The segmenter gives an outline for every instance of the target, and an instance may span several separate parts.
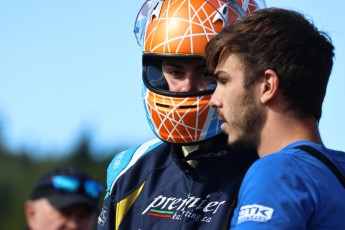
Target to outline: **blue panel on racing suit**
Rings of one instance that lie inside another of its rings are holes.
[[[116,181],[117,177],[123,173],[143,155],[158,145],[164,143],[157,138],[138,146],[136,146],[121,152],[116,155],[111,162],[108,167],[107,174],[107,187],[105,199],[109,194],[109,192],[113,183]]]

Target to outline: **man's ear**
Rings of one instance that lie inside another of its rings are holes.
[[[278,93],[279,84],[279,80],[278,76],[275,71],[274,71],[270,69],[266,69],[264,73],[263,80],[261,84],[261,90],[260,88],[261,98],[260,96],[261,103],[265,104],[266,103],[272,100]]]
[[[33,221],[33,218],[35,214],[35,209],[33,201],[30,201],[30,200],[26,202],[24,206],[24,210],[27,222],[27,225],[30,226],[31,226],[31,222]]]

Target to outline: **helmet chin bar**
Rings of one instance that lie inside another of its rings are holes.
[[[142,93],[146,115],[151,128],[155,135],[166,142],[185,145],[194,144],[207,140],[221,133],[220,125],[221,123],[217,117],[217,112],[215,108],[211,107],[209,102],[211,97],[211,93],[207,95],[187,97],[175,97],[163,95],[149,90],[144,84]]]

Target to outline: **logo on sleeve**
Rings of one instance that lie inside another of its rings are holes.
[[[98,221],[97,221],[99,225],[104,226],[105,223],[107,218],[107,208],[104,204],[101,211],[101,212],[98,217]]]
[[[241,207],[239,212],[238,219],[237,224],[248,221],[252,221],[265,222],[269,221],[272,217],[274,210],[272,208],[256,204],[252,204],[254,205],[246,205]]]

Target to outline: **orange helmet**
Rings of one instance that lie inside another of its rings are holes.
[[[241,18],[246,14],[266,6],[263,0],[148,0],[143,5],[137,17],[134,30],[138,42],[143,48],[143,99],[148,121],[154,133],[162,140],[170,143],[185,144],[192,144],[209,139],[221,133],[220,122],[217,118],[216,109],[212,108],[209,103],[211,96],[217,84],[211,83],[204,91],[184,93],[170,92],[167,88],[167,84],[162,74],[161,63],[163,57],[188,58],[198,58],[202,61],[207,43],[221,31],[224,27]]]

